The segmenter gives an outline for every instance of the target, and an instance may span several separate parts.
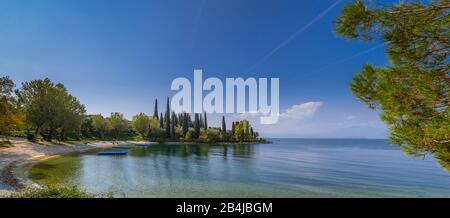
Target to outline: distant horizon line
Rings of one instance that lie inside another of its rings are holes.
[[[264,137],[267,139],[365,139],[382,140],[390,140],[387,138],[379,138],[361,137],[344,137],[340,138],[334,137]]]

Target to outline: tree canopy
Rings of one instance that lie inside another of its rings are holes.
[[[140,114],[133,116],[132,123],[133,126],[137,132],[138,132],[142,139],[145,139],[150,130],[151,124],[151,118],[145,114],[144,113],[140,113]]]
[[[17,107],[16,100],[13,95],[13,90],[15,85],[13,81],[8,78],[10,77],[1,77],[0,80],[0,135],[8,135],[12,130],[16,129],[21,122],[21,115],[19,109]]]
[[[336,22],[335,32],[340,36],[351,39],[357,39],[365,41],[382,41],[387,46],[387,53],[390,64],[384,67],[379,67],[368,64],[364,65],[361,71],[355,75],[350,87],[354,95],[371,109],[380,111],[380,118],[387,124],[390,131],[390,141],[401,146],[406,153],[415,156],[422,156],[432,152],[444,168],[450,169],[450,132],[449,85],[450,80],[449,71],[450,29],[450,18],[449,14],[450,4],[448,0],[433,1],[429,3],[415,2],[402,2],[397,5],[389,6],[376,5],[376,1],[364,1],[360,0],[349,4],[345,7]]]
[[[71,134],[78,138],[80,136],[81,122],[85,113],[85,107],[76,98],[69,94],[66,88],[61,83],[54,84],[47,78],[43,80],[36,80],[23,83],[21,88],[15,92],[17,93],[19,105],[24,108],[26,121],[35,128],[35,135],[38,136],[43,132],[46,140],[51,141],[56,134],[60,140],[64,140],[67,134]]]
[[[107,132],[111,130],[111,124],[108,119],[104,118],[101,114],[97,114],[99,115],[94,115],[91,117],[92,121],[92,125],[95,131],[97,131],[101,139],[104,139]]]
[[[47,78],[40,80],[34,80],[22,83],[20,88],[14,90],[15,84],[7,77],[0,77],[0,136],[11,136],[26,137],[30,140],[35,141],[43,140],[51,142],[55,140],[59,141],[88,140],[152,140],[160,142],[168,140],[173,141],[204,142],[209,143],[222,141],[239,142],[245,142],[256,141],[256,137],[250,137],[253,133],[247,120],[243,136],[236,136],[232,133],[226,131],[225,117],[222,117],[222,128],[208,127],[207,114],[193,114],[192,119],[190,114],[184,113],[177,114],[170,109],[169,98],[167,98],[166,111],[158,116],[158,103],[155,99],[154,116],[149,116],[143,113],[133,116],[132,121],[127,120],[122,112],[112,112],[108,118],[98,114],[86,115],[85,106],[75,97],[71,95],[63,84],[53,82]]]
[[[109,120],[111,127],[111,131],[115,139],[118,140],[123,133],[126,132],[129,126],[129,124],[127,120],[125,119],[123,114],[119,112],[113,112],[110,117]]]

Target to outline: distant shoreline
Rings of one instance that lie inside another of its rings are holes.
[[[331,139],[329,140],[389,140],[389,138],[367,138],[359,137],[361,138],[349,137],[341,137],[343,138],[335,137],[267,137],[268,140],[273,139],[303,139],[312,140],[316,139],[325,140]]]

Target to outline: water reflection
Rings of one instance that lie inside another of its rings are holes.
[[[35,165],[29,171],[29,177],[40,184],[57,183],[77,185],[93,193],[104,192],[112,192],[119,197],[298,197],[406,197],[427,196],[450,197],[450,174],[437,167],[433,159],[413,159],[405,157],[401,151],[382,140],[342,139],[279,139],[273,144],[219,144],[215,145],[197,144],[156,144],[145,147],[131,146],[127,156],[98,156],[94,150],[81,155],[74,155],[51,159]]]
[[[231,154],[233,157],[250,158],[254,155],[255,149],[255,145],[251,144],[220,144],[216,145],[204,144],[156,144],[146,147],[141,147],[130,150],[130,155],[136,157],[145,157],[152,156],[156,157],[160,155],[168,156],[187,157],[194,156],[203,157],[207,157],[211,155],[220,155],[226,157]]]

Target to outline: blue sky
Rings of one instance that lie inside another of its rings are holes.
[[[384,48],[377,42],[365,43],[338,38],[333,32],[333,21],[348,1],[325,0],[315,1],[236,0],[144,1],[84,0],[76,1],[44,0],[26,1],[0,0],[0,74],[10,76],[16,83],[48,77],[53,81],[65,84],[71,93],[86,105],[88,113],[101,113],[106,115],[114,111],[122,111],[128,118],[140,112],[152,114],[154,98],[158,98],[162,107],[166,97],[175,94],[170,89],[171,81],[177,77],[192,78],[194,68],[203,69],[204,77],[280,77],[280,110],[287,115],[298,115],[301,119],[281,122],[275,126],[261,126],[255,123],[256,128],[266,137],[343,137],[374,138],[386,137],[386,127],[379,121],[377,113],[369,110],[351,95],[348,86],[354,74],[366,63],[382,66],[387,64]],[[210,123],[217,124],[219,115],[211,115]],[[238,119],[238,116],[228,116],[227,120]]]

